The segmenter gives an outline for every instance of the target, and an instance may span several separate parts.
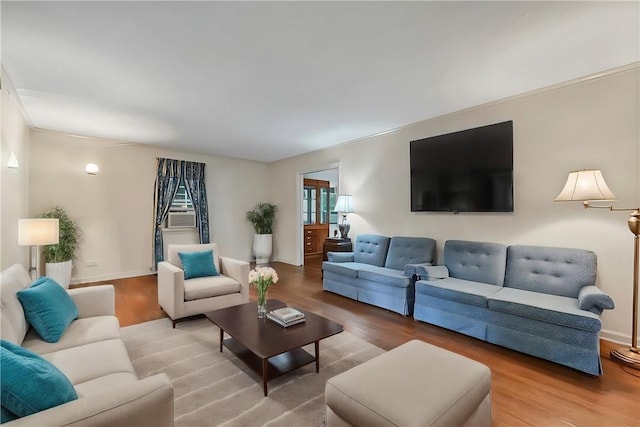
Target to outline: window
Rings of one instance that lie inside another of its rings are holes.
[[[171,204],[170,210],[173,211],[193,210],[194,208],[192,201],[189,195],[183,182],[179,186],[176,194]]]

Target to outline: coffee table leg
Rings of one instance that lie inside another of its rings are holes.
[[[220,327],[220,352],[224,351],[223,350],[223,342],[224,332]]]
[[[264,395],[266,398],[268,391],[267,385],[268,379],[268,359],[263,359],[262,362],[262,369],[263,385]]]
[[[315,341],[314,346],[315,344],[315,359],[316,369],[316,373],[319,373],[319,341]]]

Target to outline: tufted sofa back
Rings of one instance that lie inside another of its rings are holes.
[[[385,236],[364,234],[357,236],[354,251],[354,261],[382,267],[385,265],[390,238]]]
[[[595,285],[597,264],[596,256],[594,252],[578,249],[558,248],[535,246],[519,246],[515,245],[508,248],[507,265],[506,269],[505,286],[520,289],[574,298],[578,298],[579,292],[582,287],[590,285]]]
[[[430,238],[410,237],[403,237],[393,236],[390,241],[388,252],[384,267],[402,271],[407,264],[429,263],[433,262],[436,241]]]
[[[444,263],[449,271],[449,275],[454,278],[485,283],[502,286],[504,282],[507,251],[507,247],[501,244],[491,243],[451,240],[445,241],[444,254]]]

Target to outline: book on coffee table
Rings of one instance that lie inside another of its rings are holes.
[[[296,309],[291,307],[286,307],[274,310],[269,312],[272,316],[286,323],[305,318],[304,313],[303,313]]]
[[[290,321],[286,322],[271,314],[272,313],[267,313],[266,317],[271,321],[285,328],[291,326],[301,323],[305,322],[306,319],[304,317],[295,319]]]

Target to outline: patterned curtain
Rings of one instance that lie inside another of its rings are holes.
[[[155,265],[157,268],[157,263],[163,260],[163,243],[161,227],[168,215],[173,200],[176,194],[182,178],[182,169],[181,161],[177,160],[158,158],[158,165],[157,176],[155,186],[154,213],[154,255]]]
[[[200,238],[200,243],[206,244],[210,242],[209,237],[209,230],[208,207],[207,197],[205,183],[205,163],[183,162],[183,179],[187,192],[193,203],[196,215],[198,230]]]

